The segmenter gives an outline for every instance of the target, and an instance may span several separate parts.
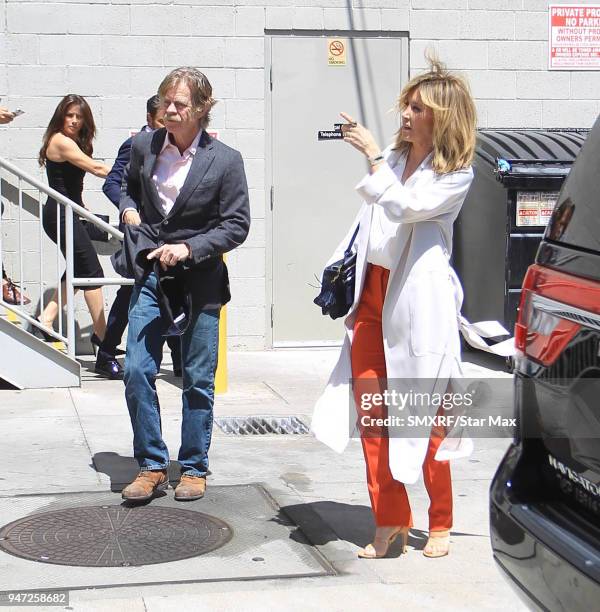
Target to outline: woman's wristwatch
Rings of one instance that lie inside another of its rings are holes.
[[[383,154],[379,153],[378,155],[372,157],[370,156],[367,157],[368,161],[371,166],[373,166],[379,163],[385,159]]]

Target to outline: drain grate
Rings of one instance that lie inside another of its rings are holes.
[[[62,565],[94,567],[121,567],[145,565],[187,559],[212,551],[227,543],[233,535],[232,529],[222,520],[199,512],[153,506],[133,507],[106,505],[73,508],[31,515],[11,523],[0,529],[0,548],[13,555],[39,562]]]
[[[309,428],[301,419],[295,416],[281,417],[259,416],[253,416],[251,417],[228,417],[216,418],[215,422],[220,429],[225,433],[231,435],[265,435],[269,434],[282,435],[301,435],[309,433]]]

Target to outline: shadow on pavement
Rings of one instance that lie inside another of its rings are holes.
[[[166,367],[161,366],[157,378],[172,385],[173,386],[180,389],[183,389],[182,377],[176,377],[173,373],[170,365]]]
[[[462,352],[462,361],[499,372],[509,372],[509,369],[507,359],[498,355],[481,351],[463,347]]]
[[[133,481],[139,472],[138,462],[132,457],[125,457],[113,452],[98,452],[92,458],[92,462],[91,466],[98,472],[103,473],[109,476],[111,480],[111,492],[121,492],[123,488]],[[170,484],[175,485],[179,482],[181,473],[181,467],[179,463],[175,461],[171,461],[168,471]]]
[[[297,529],[293,531],[290,537],[296,541],[317,546],[340,540],[351,543],[362,548],[372,541],[375,528],[371,508],[366,506],[329,501],[319,501],[310,503],[290,505],[281,508],[279,522],[289,525],[290,520],[297,525]],[[408,540],[408,546],[417,550],[422,550],[427,542],[427,532],[420,529],[411,528]],[[388,556],[393,558],[401,556],[401,543],[399,537],[391,546]],[[451,537],[478,535],[473,534],[451,531]]]
[[[15,386],[1,378],[0,379],[0,390],[20,390]]]

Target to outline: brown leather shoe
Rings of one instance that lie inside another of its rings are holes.
[[[194,476],[184,474],[181,477],[180,483],[176,486],[174,498],[178,501],[191,501],[199,499],[203,497],[206,489],[206,477]]]
[[[145,501],[151,499],[154,495],[156,491],[161,491],[167,488],[168,484],[168,479],[167,470],[153,470],[149,471],[141,471],[133,482],[126,487],[122,492],[122,498],[131,501]]]
[[[30,299],[20,292],[15,284],[8,278],[3,278],[2,283],[2,299],[7,303],[14,305],[21,305],[21,298],[23,301],[23,305],[30,304]]]

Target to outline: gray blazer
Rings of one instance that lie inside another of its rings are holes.
[[[212,138],[203,130],[188,176],[169,214],[165,215],[151,174],[166,137],[166,129],[162,128],[153,132],[139,133],[133,138],[130,161],[126,168],[121,187],[120,216],[126,208],[138,209],[142,222],[140,226],[126,225],[123,249],[112,257],[116,271],[139,282],[152,268],[152,263],[146,260],[147,253],[163,244],[186,243],[191,249],[192,257],[172,269],[183,277],[196,305],[223,305],[230,299],[227,271],[222,255],[243,243],[249,233],[250,215],[247,185],[242,158],[239,152]]]

